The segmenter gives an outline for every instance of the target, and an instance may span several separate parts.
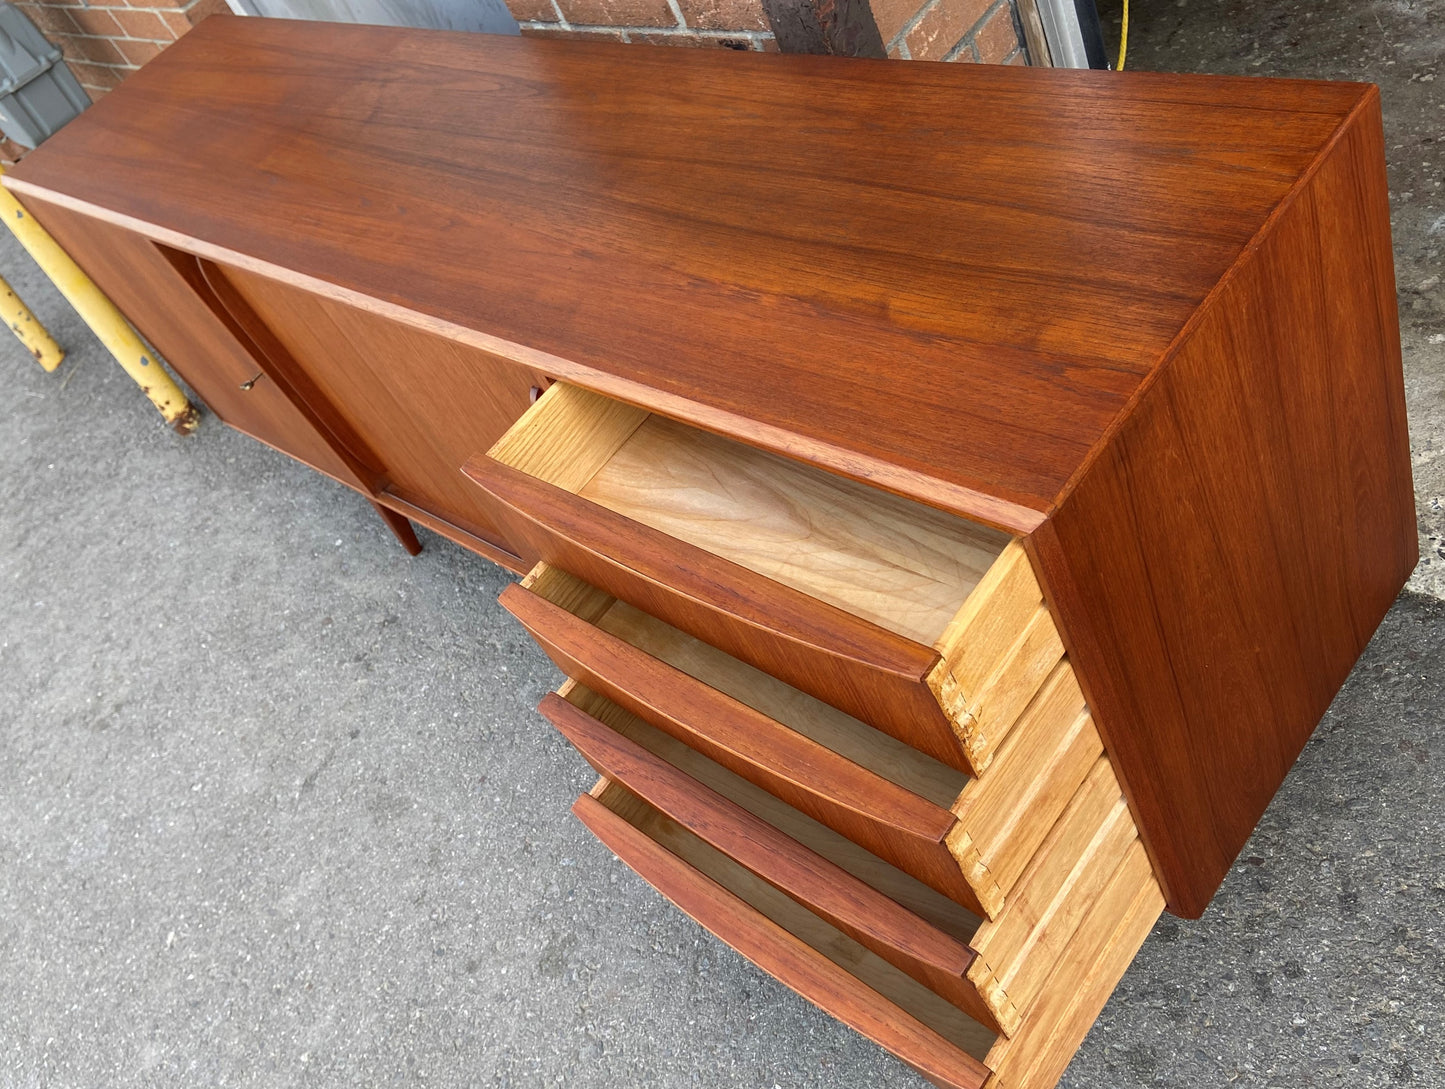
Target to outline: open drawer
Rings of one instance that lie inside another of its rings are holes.
[[[647,722],[980,915],[997,916],[1034,853],[1100,756],[1103,748],[1067,659],[1057,663],[985,772],[975,779],[545,562],[500,598],[564,672]]]
[[[556,382],[485,456],[472,457],[463,471],[493,497],[513,536],[541,559],[562,567],[634,606],[859,718],[960,771],[981,772],[1064,652],[1023,548],[1007,535],[913,501],[668,419],[568,384]]]
[[[1122,918],[1121,898],[1130,904],[1141,890],[1159,891],[1107,760],[1099,759],[1032,860],[1015,901],[995,920],[982,919],[585,688],[571,683],[543,700],[542,710],[600,773],[663,819],[663,844],[701,843],[691,862],[716,856],[716,867],[746,875],[729,886],[760,891],[748,898],[766,914],[797,934],[784,915],[813,928],[825,923],[887,967],[888,993],[926,993],[922,1006],[939,997],[954,1013],[935,1012],[922,1020],[939,1032],[953,1024],[952,1038],[969,1025],[986,1030],[992,1039],[1023,1036],[1069,950],[1099,928],[1114,929]]]

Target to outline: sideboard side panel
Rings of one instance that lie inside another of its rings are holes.
[[[1379,106],[1372,96],[1270,231],[1240,265],[1091,467],[1029,544],[1172,910],[1189,918],[1201,914],[1418,559]]]

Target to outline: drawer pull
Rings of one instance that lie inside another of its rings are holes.
[[[991,1072],[979,1060],[871,988],[798,937],[763,916],[749,904],[672,853],[590,794],[581,796],[572,811],[617,857],[699,924],[777,980],[845,1024],[880,1044],[943,1089],[982,1089]]]
[[[941,845],[955,821],[951,813],[800,734],[735,699],[704,684],[522,587],[507,586],[499,599],[569,675],[748,778],[799,803],[799,791],[815,803],[799,806],[824,823],[831,823],[817,811],[841,810],[930,844]]]

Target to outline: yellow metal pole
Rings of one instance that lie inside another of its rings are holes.
[[[121,313],[7,189],[0,185],[0,217],[90,328],[176,431],[185,434],[194,431],[199,421],[199,415],[174,380],[140,339]]]
[[[64,358],[65,352],[4,279],[0,276],[0,314],[27,350],[31,352],[45,371],[54,372]]]

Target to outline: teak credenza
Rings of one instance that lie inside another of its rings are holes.
[[[603,775],[574,811],[621,860],[740,953],[945,1087],[1036,1089],[1053,1085],[1160,912],[1201,913],[1417,559],[1378,95],[1366,85],[929,65],[653,49],[214,17],[65,129],[4,179],[222,419],[363,493],[413,550],[413,520],[523,574],[502,600],[570,678],[540,709]]]

